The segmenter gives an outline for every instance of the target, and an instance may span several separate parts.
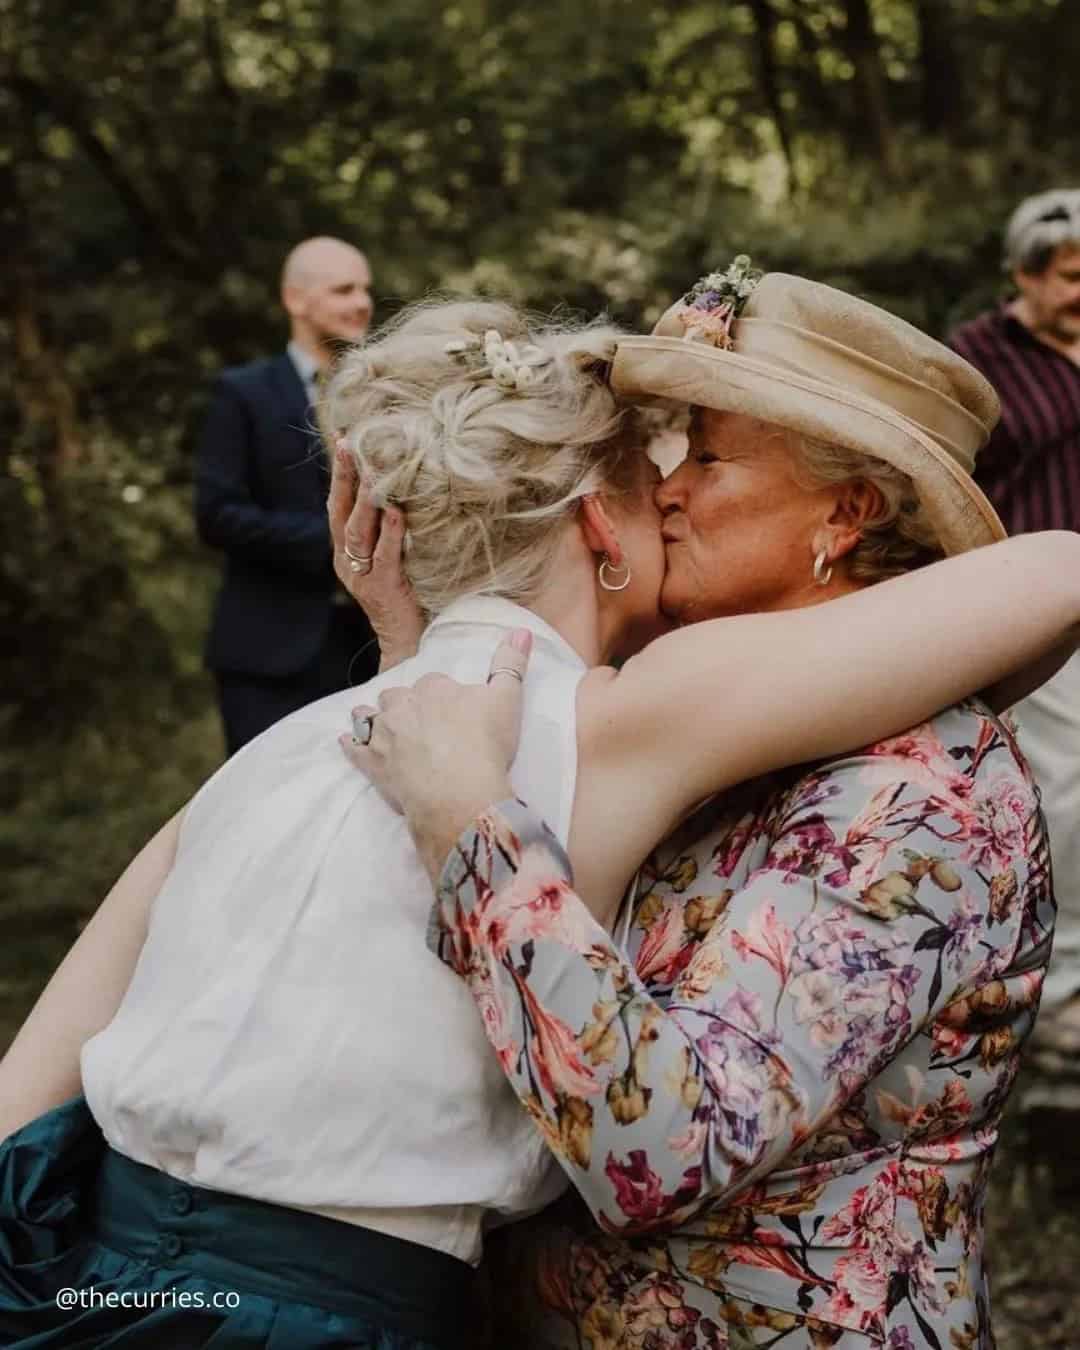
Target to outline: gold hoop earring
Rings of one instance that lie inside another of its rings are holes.
[[[813,567],[813,578],[814,584],[823,587],[830,583],[833,572],[831,564],[826,566],[828,554],[827,549],[822,548],[815,557]]]
[[[631,579],[631,570],[628,564],[624,563],[621,570],[625,570],[626,576],[621,582],[613,583],[606,579],[605,573],[618,571],[611,562],[609,555],[605,553],[598,570],[599,583],[602,588],[610,592],[616,592],[624,590],[629,584]]]

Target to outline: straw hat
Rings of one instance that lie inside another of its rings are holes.
[[[740,258],[725,272],[711,274],[664,314],[650,335],[619,339],[610,380],[617,395],[636,401],[659,396],[715,409],[747,414],[887,461],[910,477],[946,554],[954,554],[1006,537],[996,511],[971,477],[976,454],[985,444],[1001,410],[992,385],[954,352],[890,313],[836,289],[792,275],[751,273],[748,259]]]

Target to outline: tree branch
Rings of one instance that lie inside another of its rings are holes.
[[[177,234],[168,221],[142,190],[93,126],[83,110],[71,99],[60,94],[53,88],[21,74],[7,76],[5,83],[14,95],[32,113],[45,116],[68,130],[87,157],[115,193],[135,226],[145,237],[150,247],[188,269],[204,270],[205,257],[199,246]]]
[[[236,92],[229,77],[225,49],[217,13],[218,6],[215,0],[204,0],[202,14],[203,45],[208,65],[218,92],[226,103],[234,103],[236,99]]]

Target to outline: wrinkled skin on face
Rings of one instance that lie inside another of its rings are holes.
[[[661,597],[663,612],[680,623],[744,613],[785,609],[812,603],[824,597],[813,585],[812,568],[822,529],[835,507],[835,490],[805,488],[797,481],[795,455],[783,429],[747,415],[697,408],[691,420],[688,458],[657,488],[656,501],[663,514],[667,569]]]

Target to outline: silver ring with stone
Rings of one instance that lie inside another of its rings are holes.
[[[362,716],[353,715],[353,737],[354,743],[363,746],[368,746],[372,738],[374,725],[375,714],[367,714]]]

